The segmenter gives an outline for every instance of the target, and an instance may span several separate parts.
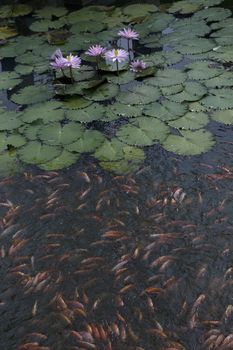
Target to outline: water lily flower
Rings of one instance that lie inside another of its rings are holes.
[[[66,56],[67,66],[72,68],[79,69],[81,65],[81,58],[77,56],[75,56],[71,54],[67,56],[67,58]]]
[[[126,51],[122,49],[114,49],[107,51],[105,54],[105,58],[110,60],[114,62],[119,62],[119,63],[123,62],[127,60],[129,56],[129,53]]]
[[[84,53],[87,55],[95,57],[99,56],[103,56],[105,54],[106,50],[105,48],[99,45],[92,45],[94,46],[90,46],[90,48]]]
[[[130,70],[134,72],[139,72],[145,69],[146,67],[146,63],[142,60],[134,60],[136,61],[132,61],[130,65]]]
[[[105,54],[105,58],[112,61],[112,62],[116,62],[117,73],[119,76],[119,63],[123,62],[127,60],[129,56],[129,53],[126,51],[122,49],[114,49],[107,51]]]
[[[57,58],[63,57],[61,50],[58,48],[58,50],[57,48],[53,54],[52,53],[51,60],[55,60]]]
[[[53,62],[50,63],[50,64],[52,68],[57,70],[61,69],[62,70],[67,67],[68,67],[68,64],[67,59],[62,56],[60,57],[56,57]]]
[[[129,40],[139,40],[139,34],[134,30],[130,28],[126,29],[125,27],[124,29],[118,32],[118,36],[125,38]]]

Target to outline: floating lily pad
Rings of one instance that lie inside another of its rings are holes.
[[[68,111],[66,114],[66,115],[69,120],[76,121],[84,123],[88,123],[92,121],[101,119],[104,116],[105,112],[105,108],[103,105],[96,103],[94,103],[90,105],[83,109],[77,110]]]
[[[119,128],[116,135],[123,142],[130,145],[145,146],[149,146],[159,141],[162,142],[167,136],[169,132],[169,128],[161,121],[154,118],[146,117],[140,117],[133,119],[130,123]]]
[[[179,117],[183,116],[187,110],[187,107],[184,105],[169,101],[166,100],[162,102],[162,104],[159,103],[155,103],[145,106],[142,113],[148,116],[155,117],[163,121],[168,121],[177,119]]]
[[[110,99],[114,97],[118,94],[119,88],[117,85],[113,84],[103,84],[99,86],[98,89],[90,89],[85,92],[84,95],[86,99],[96,101],[102,101]]]
[[[52,19],[52,17],[61,17],[65,15],[68,11],[65,7],[45,6],[44,7],[35,11],[34,16],[39,18]]]
[[[179,84],[183,83],[186,79],[186,74],[183,72],[179,70],[173,69],[166,69],[164,70],[158,70],[155,76],[156,77],[146,79],[145,82],[145,83],[149,85],[161,87],[165,87]]]
[[[171,43],[171,45],[175,51],[177,51],[182,54],[186,55],[190,55],[204,53],[212,50],[216,45],[216,43],[212,40],[204,38],[200,38],[196,37],[197,38],[191,38],[180,40],[176,42],[175,41]]]
[[[6,18],[15,17],[24,16],[28,14],[32,11],[32,9],[29,5],[21,4],[14,4],[10,5],[0,6],[0,18]]]
[[[13,111],[7,111],[1,110],[0,113],[0,130],[13,130],[19,128],[23,123],[21,119],[20,120],[21,113],[19,112],[20,113]]]
[[[122,72],[117,76],[108,74],[110,75],[105,74],[104,76],[107,80],[108,82],[116,84],[124,84],[129,83],[129,82],[134,80],[135,78],[135,76],[133,72],[127,71],[126,72]]]
[[[4,152],[4,154],[0,154],[0,175],[4,177],[7,176],[11,176],[17,173],[20,169],[21,168],[18,161],[15,156],[16,155],[11,153],[13,152]]]
[[[27,75],[33,72],[33,66],[25,65],[23,65],[19,64],[15,66],[15,72],[21,75]]]
[[[56,158],[61,154],[61,150],[60,148],[55,146],[45,145],[37,141],[30,141],[25,145],[21,148],[19,149],[18,153],[19,157],[23,162],[31,164],[39,164],[46,163]]]
[[[60,18],[60,19],[54,21],[47,19],[36,21],[31,24],[29,28],[30,28],[31,31],[38,32],[46,32],[50,29],[59,29],[66,25],[66,22],[64,18]]]
[[[93,102],[88,100],[87,100],[79,96],[73,96],[65,98],[65,99],[63,103],[64,107],[68,109],[80,109],[84,108],[88,106]]]
[[[113,161],[122,160],[124,157],[123,149],[123,145],[122,142],[121,142],[115,138],[111,139],[113,140],[108,140],[106,139],[96,150],[94,154],[94,157],[101,161]]]
[[[41,85],[37,86],[35,85],[31,85],[33,86],[28,86],[24,88],[23,88],[16,93],[11,96],[11,100],[16,103],[21,105],[28,104],[32,104],[41,102],[46,101],[52,98],[53,94],[52,90],[47,86],[43,86]]]
[[[208,22],[217,22],[223,20],[232,15],[231,11],[228,9],[223,8],[219,7],[215,7],[217,8],[207,8],[199,11],[194,14],[194,18],[199,18],[204,19]]]
[[[105,138],[101,132],[94,130],[85,130],[76,142],[70,144],[65,146],[65,147],[68,151],[80,153],[87,153],[94,152],[105,140]]]
[[[209,79],[205,81],[205,85],[209,88],[222,87],[233,87],[233,71],[224,71],[224,73],[218,76],[211,79]]]
[[[0,26],[0,40],[4,40],[15,36],[18,34],[16,30],[13,28],[5,26]]]
[[[77,123],[70,123],[66,124],[62,127],[59,123],[52,123],[48,125],[42,125],[38,132],[38,137],[45,143],[49,145],[63,145],[70,144],[79,138],[80,138],[84,130],[82,125]]]
[[[209,121],[208,115],[205,113],[201,112],[197,113],[193,112],[188,112],[182,117],[174,121],[170,121],[169,124],[171,126],[178,129],[195,130],[200,129],[207,125]]]
[[[0,132],[0,152],[1,152],[8,149],[9,146],[12,146],[16,148],[23,146],[27,141],[22,135],[17,134],[7,135],[6,133]]]
[[[121,103],[130,105],[134,105],[147,104],[155,101],[159,99],[160,95],[160,92],[158,88],[143,84],[135,84],[137,85],[130,86],[126,91],[122,92],[119,93],[116,98]]]
[[[68,150],[63,150],[61,154],[57,157],[46,163],[40,164],[39,163],[39,168],[49,171],[53,170],[57,170],[69,167],[70,166],[77,162],[78,158],[79,160],[79,155],[66,151]]]
[[[222,88],[220,89],[210,89],[209,91],[209,95],[201,100],[200,101],[201,104],[210,109],[226,109],[233,108],[233,93],[232,89]]]
[[[27,123],[31,123],[37,120],[43,120],[44,123],[49,123],[63,120],[65,116],[65,112],[64,109],[61,109],[62,103],[57,101],[50,101],[48,102],[36,104],[25,109],[21,117],[22,120]]]
[[[195,1],[191,2],[189,1],[185,1],[179,1],[173,4],[168,10],[169,13],[176,13],[185,14],[189,14],[193,13],[197,11],[201,8],[201,4],[197,3],[195,5]]]
[[[233,52],[233,45],[231,46],[226,46],[222,47],[220,46],[214,49],[209,53],[208,57],[211,59],[221,62],[225,63],[230,62],[232,62]]]
[[[217,111],[216,111],[211,114],[211,118],[216,121],[221,123],[233,125],[233,109],[227,109],[229,110]]]
[[[152,4],[148,4],[144,3],[146,4],[135,4],[129,5],[123,9],[123,13],[128,16],[130,20],[134,20],[138,18],[142,18],[149,14],[150,13],[156,12],[158,11],[158,7]]]
[[[118,116],[127,117],[136,117],[141,115],[142,113],[143,106],[134,106],[123,104],[119,102],[117,102],[111,105],[108,105],[108,110],[107,108],[106,114],[109,111],[114,114]]]
[[[7,71],[5,71],[0,73],[0,90],[3,89],[10,89],[21,83],[22,79],[20,79],[20,76],[15,72]]]
[[[85,32],[96,33],[102,31],[105,27],[106,29],[105,24],[92,20],[94,21],[91,21],[83,19],[84,20],[75,23],[70,29],[71,32],[75,34]]]
[[[201,99],[207,92],[207,90],[204,85],[201,84],[197,82],[187,82],[183,84],[183,89],[182,91],[177,93],[178,94],[173,94],[167,97],[169,99],[175,102],[181,103],[185,101],[196,101]]]
[[[213,135],[209,132],[202,129],[194,131],[180,131],[181,136],[170,134],[167,138],[161,145],[168,151],[182,155],[197,155],[207,151],[212,148],[214,144],[214,140]]]
[[[207,61],[198,61],[190,64],[186,65],[186,69],[188,69],[188,75],[189,79],[202,80],[206,80],[217,76],[223,73],[225,69],[221,66],[217,66],[212,63],[213,62]]]

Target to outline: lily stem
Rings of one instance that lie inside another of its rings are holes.
[[[74,78],[73,73],[71,65],[69,68],[70,72],[70,76],[72,84],[74,82]]]
[[[119,76],[119,67],[118,60],[116,60],[116,64],[117,72],[118,78]]]

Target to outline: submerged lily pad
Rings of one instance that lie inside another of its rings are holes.
[[[28,86],[24,88],[23,88],[16,93],[11,96],[11,100],[16,103],[20,105],[37,103],[49,100],[51,97],[52,99],[53,94],[52,90],[47,86],[39,85],[40,86],[33,85],[32,86]]]
[[[128,124],[120,127],[116,134],[119,139],[127,144],[131,145],[144,146],[150,146],[159,141],[162,142],[167,136],[169,132],[169,128],[161,121],[154,118],[146,117],[139,117],[134,119]]]
[[[212,134],[208,131],[202,129],[194,131],[180,131],[180,136],[176,135],[170,134],[167,138],[161,145],[168,151],[176,153],[182,155],[197,155],[207,151],[213,147],[214,143],[214,139]]]

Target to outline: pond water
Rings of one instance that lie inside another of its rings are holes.
[[[12,6],[7,0],[0,9],[0,55],[1,61],[0,98],[2,105],[0,112],[0,316],[0,349],[24,350],[203,350],[208,349],[233,350],[233,263],[232,259],[233,181],[233,115],[232,28],[231,1],[211,0],[187,0],[170,3],[166,1],[128,2],[101,1],[94,8],[92,1],[67,1],[31,2],[22,6],[17,2]],[[128,51],[128,40],[118,38],[117,31],[130,26],[139,34],[141,40],[129,41],[129,60],[141,59],[147,66],[138,72],[129,71],[129,61],[119,63],[119,73],[115,63],[101,57],[97,63],[85,53],[91,45],[100,44],[110,50],[120,48]],[[70,52],[82,58],[81,69],[64,69],[65,79],[60,70],[52,71],[49,58],[58,47],[66,57]],[[72,71],[75,82],[70,78]]]

